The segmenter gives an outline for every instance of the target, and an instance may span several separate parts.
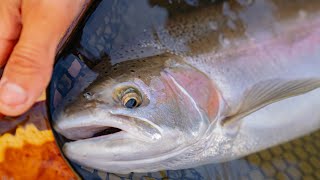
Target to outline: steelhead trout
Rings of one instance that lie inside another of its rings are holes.
[[[88,86],[83,93],[58,114],[53,128],[72,141],[65,144],[63,150],[68,158],[82,165],[104,171],[120,173],[157,171],[167,169],[177,169],[188,168],[210,163],[229,161],[287,141],[314,131],[320,128],[320,56],[320,1],[279,1],[254,1],[249,4],[243,4],[230,1],[215,5],[203,7],[169,17],[164,27],[153,27],[154,42],[143,45],[157,49],[155,55],[118,63]]]

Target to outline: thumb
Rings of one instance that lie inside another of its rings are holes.
[[[71,23],[74,17],[80,12],[81,4],[73,3],[81,1],[64,1],[66,0],[50,1],[45,0],[39,1],[34,1],[23,1],[26,3],[22,5],[21,10],[22,24],[23,26],[19,40],[10,56],[4,71],[2,79],[0,81],[0,113],[12,116],[20,115],[29,109],[45,89],[51,77],[56,48],[61,38]]]

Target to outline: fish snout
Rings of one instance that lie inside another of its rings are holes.
[[[92,124],[91,125],[86,123],[86,120],[91,118],[89,113],[85,110],[75,114],[71,114],[67,113],[64,111],[60,113],[56,119],[53,124],[53,128],[59,133],[68,139],[73,140],[83,139],[91,137],[96,133],[106,128]]]

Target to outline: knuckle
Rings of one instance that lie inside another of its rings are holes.
[[[15,67],[11,68],[13,71],[13,69],[19,72],[24,73],[30,74],[48,71],[52,68],[52,64],[49,59],[47,55],[46,57],[47,52],[41,50],[44,50],[41,48],[37,48],[30,45],[31,46],[18,46],[14,51],[10,59],[9,60],[10,65]]]
[[[18,37],[20,33],[21,26],[20,17],[19,4],[17,0],[9,1],[11,0],[4,0],[6,1],[1,0],[0,11],[0,15],[1,19],[0,24],[0,38],[6,40],[16,40]]]

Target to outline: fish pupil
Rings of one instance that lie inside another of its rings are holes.
[[[136,106],[137,105],[137,101],[133,98],[129,99],[125,104],[126,107],[128,108],[132,108]]]

